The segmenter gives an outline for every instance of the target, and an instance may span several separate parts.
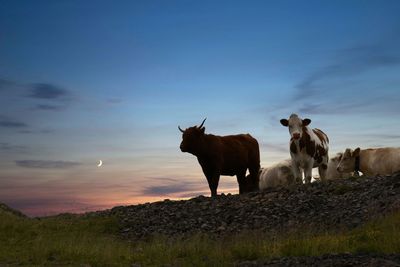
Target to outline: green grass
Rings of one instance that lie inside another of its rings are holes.
[[[89,264],[93,266],[116,266],[127,265],[131,260],[131,247],[125,242],[116,238],[113,234],[117,231],[117,221],[113,218],[104,218],[98,217],[86,218],[73,215],[65,215],[40,219],[21,218],[12,214],[0,211],[0,263],[19,264],[31,266],[38,266],[47,265],[52,266],[56,264],[71,265],[76,265],[82,263]]]
[[[370,252],[386,254],[395,253],[400,253],[400,212],[372,222],[366,225],[351,231],[318,233],[307,231],[299,232],[278,237],[271,237],[264,233],[255,232],[235,235],[217,239],[201,235],[195,235],[189,238],[175,240],[162,237],[154,237],[147,241],[129,242],[122,240],[117,237],[118,224],[115,218],[91,217],[68,215],[39,219],[32,219],[20,217],[0,210],[0,264],[35,266],[80,266],[84,265],[97,266],[129,266],[133,263],[138,263],[144,266],[158,266],[171,263],[175,266],[227,266],[237,261],[289,256],[312,256],[330,253],[353,253]]]

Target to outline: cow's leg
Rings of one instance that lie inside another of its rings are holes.
[[[320,177],[320,178],[322,182],[326,181],[326,177],[328,165],[328,161],[329,161],[328,157],[324,157],[322,163],[318,166],[318,170]]]
[[[248,189],[250,191],[258,191],[259,189],[259,174],[260,166],[259,164],[255,166],[251,166],[249,169],[250,177],[250,181],[248,181],[249,186],[250,185]]]
[[[246,170],[242,171],[241,171],[236,175],[238,184],[239,186],[239,194],[241,194],[247,192],[248,192],[251,187],[251,177],[249,177],[250,179],[250,181],[247,181],[246,178]]]
[[[304,169],[305,183],[311,183],[312,174],[312,170],[314,163],[313,159],[312,161],[309,162],[307,166],[306,165]]]
[[[211,193],[212,198],[213,197],[217,196],[217,188],[219,183],[220,175],[221,174],[212,174],[207,176],[207,179]]]
[[[303,183],[302,180],[302,174],[299,166],[294,159],[293,161],[292,159],[292,169],[293,173],[296,183],[302,184]]]
[[[309,167],[305,168],[304,172],[305,178],[305,183],[311,183],[312,173],[312,167]]]
[[[321,181],[324,182],[326,181],[327,165],[323,163],[319,166],[318,165],[318,170],[320,178]]]

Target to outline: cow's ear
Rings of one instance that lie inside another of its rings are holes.
[[[205,127],[202,127],[201,129],[200,127],[200,131],[203,135],[205,132]]]
[[[289,123],[287,119],[281,119],[280,122],[283,126],[287,127]]]
[[[303,119],[302,121],[302,125],[304,126],[308,126],[311,122],[311,119],[305,118],[307,119]]]
[[[355,149],[352,154],[352,157],[358,157],[360,153],[360,148],[359,147]]]

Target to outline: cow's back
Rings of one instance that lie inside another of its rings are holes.
[[[253,165],[259,165],[260,160],[259,149],[258,141],[248,134],[238,134],[240,135],[219,136],[219,150],[220,148],[223,163],[222,170],[222,174],[229,175],[235,175],[237,170],[238,169],[249,168]]]
[[[244,157],[248,157],[249,154],[253,153],[257,155],[259,155],[259,146],[257,140],[252,137],[251,135],[247,134],[241,134],[237,135],[221,136],[222,146],[223,151],[224,149],[224,156],[228,156],[232,153],[239,153],[243,155],[236,155],[237,158],[241,158],[240,156]]]
[[[384,148],[369,149],[362,150],[360,155],[361,159],[367,168],[365,172],[366,175],[389,175],[394,173],[400,170],[400,148],[388,147]]]

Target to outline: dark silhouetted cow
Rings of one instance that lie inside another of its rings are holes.
[[[318,167],[319,174],[322,181],[325,181],[329,158],[328,154],[329,140],[325,133],[318,129],[312,129],[307,126],[311,123],[311,119],[300,119],[297,114],[292,114],[289,119],[281,119],[280,121],[282,125],[289,128],[289,132],[291,137],[290,142],[290,153],[292,160],[293,173],[297,182],[302,182],[302,176],[301,169],[304,169],[305,183],[310,183],[312,176],[312,168]]]
[[[241,193],[258,190],[258,174],[260,167],[260,161],[259,146],[257,140],[249,134],[244,134],[224,136],[218,136],[210,134],[205,134],[204,119],[200,126],[194,126],[183,130],[178,126],[179,130],[183,133],[180,148],[182,152],[187,152],[196,156],[205,176],[206,176],[212,196],[216,196],[220,175],[227,175],[232,176],[236,175],[239,186],[239,192]],[[249,168],[250,179],[246,180],[246,172]]]

